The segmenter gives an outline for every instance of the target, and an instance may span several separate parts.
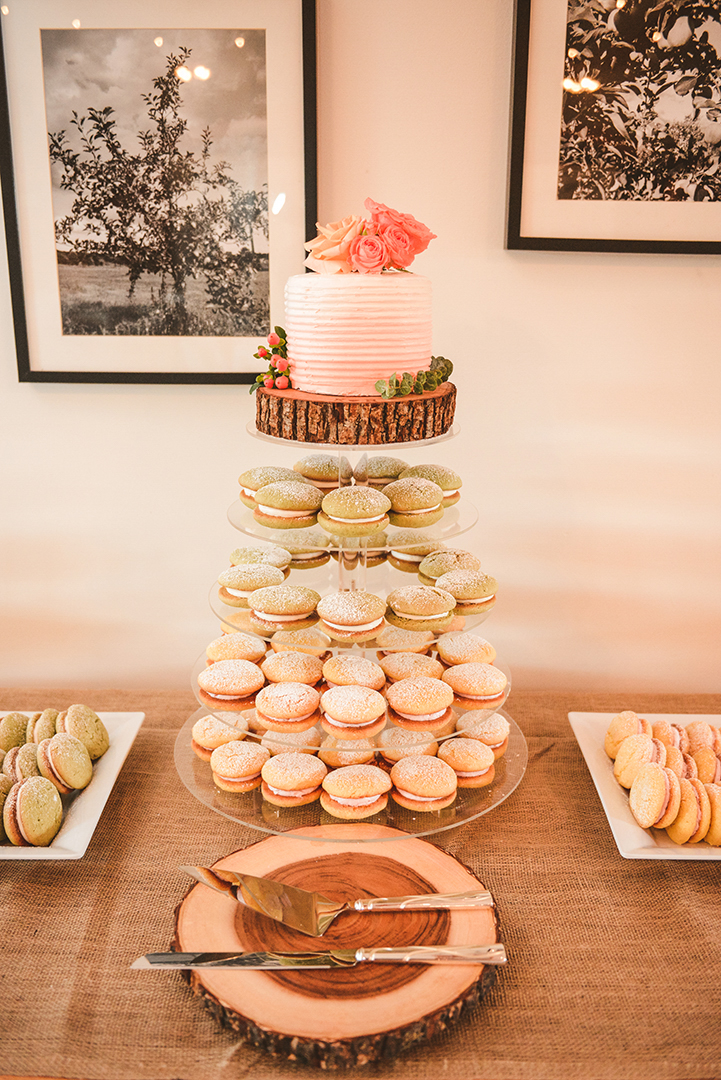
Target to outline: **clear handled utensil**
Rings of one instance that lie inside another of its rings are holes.
[[[249,908],[310,936],[320,937],[340,914],[351,911],[364,912],[490,908],[494,906],[493,896],[486,890],[473,890],[462,893],[360,898],[349,902],[335,902],[319,893],[310,892],[280,882],[225,870],[194,866],[182,866],[182,870],[201,883],[236,900]]]

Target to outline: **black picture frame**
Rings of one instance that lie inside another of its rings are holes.
[[[24,260],[16,165],[13,143],[12,109],[7,58],[7,35],[3,35],[3,11],[0,20],[0,172],[13,319],[19,381],[39,383],[252,384],[262,363],[252,358],[256,338],[176,338],[170,340],[248,343],[248,349],[243,351],[242,370],[210,370],[207,363],[199,370],[61,370],[37,366],[28,325],[28,290],[33,287],[23,269]],[[303,207],[295,212],[293,235],[283,239],[283,260],[292,262],[286,275],[303,272],[304,242],[316,235],[317,202],[316,49],[316,0],[283,0],[283,4],[293,6],[293,16],[300,20],[300,56],[292,58],[301,66],[297,83],[302,86],[302,101],[295,102],[294,114],[302,126],[301,138],[302,148],[291,168],[298,181]],[[203,10],[226,11],[228,26],[248,26],[243,18],[243,0],[208,0]],[[167,17],[175,6],[166,0],[146,0],[147,17],[144,27],[177,25]],[[92,0],[87,22],[82,26],[94,27],[93,14],[106,14],[106,21],[97,25],[116,27],[113,15],[122,10],[115,0]],[[72,26],[71,17],[79,6],[66,0],[58,0],[58,20],[52,28]],[[271,323],[282,320],[282,306],[277,302],[275,311],[271,310]],[[142,338],[128,336],[125,340],[128,350]],[[184,21],[177,24],[179,30],[190,25]],[[205,27],[196,17],[195,27]],[[154,337],[146,340],[157,342],[165,339]],[[97,342],[113,340],[100,337]]]
[[[557,194],[567,19],[569,0],[516,0],[513,54],[513,78],[509,159],[506,247],[511,250],[532,250],[714,255],[721,254],[721,202],[599,199],[580,200],[559,198]],[[667,14],[651,15],[668,21],[659,25],[665,30],[673,14],[671,3]],[[643,27],[650,41],[654,27]],[[594,7],[600,10],[604,6],[597,0]]]

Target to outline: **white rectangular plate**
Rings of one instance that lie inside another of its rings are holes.
[[[111,791],[144,719],[144,713],[111,713],[99,712],[99,716],[107,728],[110,739],[110,746],[106,753],[94,764],[93,777],[88,787],[76,795],[63,797],[64,813],[62,826],[52,843],[47,847],[17,847],[7,843],[0,843],[0,860],[76,860],[84,856]],[[33,710],[12,710],[26,712],[29,716]]]
[[[620,854],[627,859],[697,860],[721,860],[721,848],[712,847],[703,842],[683,845],[674,844],[664,830],[644,829],[637,824],[628,806],[628,793],[616,781],[613,774],[613,764],[604,751],[604,739],[611,721],[617,713],[595,713],[573,712],[568,714],[571,726],[582,752],[599,796]],[[714,715],[688,714],[654,714],[643,712],[642,716],[653,723],[663,720],[685,726],[697,719],[718,725],[721,721],[721,717]]]

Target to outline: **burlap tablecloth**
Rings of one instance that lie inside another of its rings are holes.
[[[497,897],[510,960],[487,999],[443,1036],[389,1064],[354,1069],[351,1073],[375,1080],[567,1080],[709,1080],[721,1076],[721,862],[626,861],[619,855],[566,714],[575,710],[721,713],[721,696],[620,695],[513,692],[507,707],[529,742],[529,766],[522,784],[507,802],[479,820],[437,838],[438,843],[467,862]],[[316,1070],[273,1059],[220,1030],[177,974],[130,972],[129,965],[139,954],[168,946],[174,908],[188,884],[177,868],[189,859],[209,862],[260,837],[201,806],[181,785],[172,762],[175,734],[196,706],[190,692],[14,691],[0,691],[0,706],[39,708],[81,701],[104,711],[145,711],[146,718],[84,858],[75,862],[0,862],[0,1074],[112,1080],[220,1080],[318,1077]]]

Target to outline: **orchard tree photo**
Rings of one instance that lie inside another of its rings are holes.
[[[193,132],[184,111],[184,96],[195,60],[192,48],[182,46],[164,56],[164,67],[139,94],[143,109],[131,115],[138,128],[133,133],[129,117],[122,123],[112,104],[73,109],[67,127],[49,132],[49,150],[55,187],[65,198],[65,213],[56,214],[55,226],[64,334],[258,336],[269,331],[268,274],[268,209],[267,182],[248,189],[235,177],[232,163],[214,155],[213,117],[200,128],[198,104]],[[196,77],[209,80],[211,68],[195,65]]]
[[[721,5],[700,0],[569,0],[558,182],[558,199],[623,200],[718,201],[721,195]]]

